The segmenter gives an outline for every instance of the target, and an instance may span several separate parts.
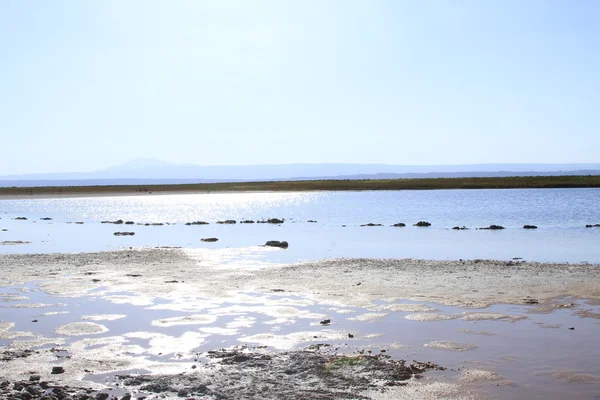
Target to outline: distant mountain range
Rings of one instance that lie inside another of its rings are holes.
[[[138,159],[125,164],[101,170],[90,172],[58,173],[46,173],[0,176],[0,187],[13,186],[25,187],[32,186],[110,185],[124,184],[199,183],[249,181],[299,180],[328,179],[389,179],[412,178],[531,176],[590,175],[600,175],[600,163],[594,164],[480,164],[454,165],[406,166],[401,165],[336,163],[326,164],[291,164],[232,166],[204,166],[189,164],[176,164],[154,159]]]

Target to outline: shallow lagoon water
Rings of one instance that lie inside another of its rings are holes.
[[[315,193],[252,193],[40,199],[0,200],[0,241],[25,241],[29,244],[0,245],[0,253],[44,253],[102,251],[122,248],[177,246],[201,250],[204,263],[214,262],[224,269],[263,268],[271,264],[344,257],[446,259],[510,259],[517,257],[532,261],[600,262],[600,228],[585,228],[586,224],[600,223],[599,189],[508,190]],[[465,368],[496,371],[505,380],[490,382],[482,389],[492,398],[593,398],[600,395],[599,347],[590,345],[597,342],[598,319],[578,317],[576,311],[600,312],[599,307],[573,298],[577,306],[542,314],[535,306],[494,305],[483,310],[464,309],[431,303],[381,302],[367,308],[319,303],[302,295],[282,293],[264,294],[241,292],[229,299],[184,298],[169,300],[115,291],[101,287],[69,297],[53,297],[43,290],[53,283],[46,280],[0,289],[0,321],[15,323],[0,342],[0,346],[31,346],[31,339],[44,339],[37,348],[58,347],[56,365],[67,362],[62,358],[83,349],[118,353],[127,360],[137,360],[130,368],[143,373],[164,364],[176,373],[200,361],[198,353],[233,345],[266,346],[274,350],[295,349],[326,342],[339,352],[351,354],[359,350],[384,351],[395,358],[435,362],[450,369],[430,374],[437,379],[453,381]],[[215,221],[227,219],[263,219],[272,217],[285,218],[285,223],[218,225]],[[519,318],[485,319],[465,318],[463,313],[500,313]],[[169,224],[157,226],[100,224],[101,220],[132,220],[138,223],[164,222]],[[478,230],[453,231],[452,226],[482,227],[497,223],[508,228],[500,231]],[[88,374],[83,378],[98,382],[111,382],[116,372]],[[262,247],[267,240],[287,240],[291,246],[285,250]],[[134,231],[133,237],[114,237],[114,231]],[[211,225],[187,226],[183,223],[205,219]],[[432,227],[420,228],[411,225],[420,220],[432,222]],[[219,237],[217,243],[201,243],[203,237]],[[540,229],[522,230],[523,224],[536,224]],[[414,317],[421,314],[446,316],[432,319]],[[360,227],[368,222],[385,224],[381,227]],[[389,226],[398,221],[408,224],[403,229]],[[321,319],[331,319],[331,325],[322,326]],[[10,332],[20,332],[26,336],[11,337]],[[86,342],[98,337],[106,341]],[[579,379],[588,383],[572,383]]]
[[[9,230],[0,232],[0,241],[23,241],[32,243],[0,246],[0,253],[71,252],[111,250],[131,246],[177,246],[195,248],[238,248],[262,245],[268,240],[287,240],[291,245],[286,253],[267,253],[267,261],[293,262],[338,257],[412,258],[437,259],[508,259],[519,257],[532,261],[600,263],[600,228],[585,228],[586,224],[600,223],[600,189],[512,189],[508,190],[464,190],[369,192],[265,193],[162,195],[16,200],[0,200],[0,227]],[[227,219],[263,219],[272,217],[286,218],[283,225],[255,224],[217,225],[215,221]],[[140,223],[166,222],[172,225],[154,226],[100,224],[100,220],[130,220]],[[507,228],[501,231],[476,230],[496,223]],[[134,237],[113,237],[115,231],[135,231]],[[411,225],[421,220],[432,222],[432,227],[420,228]],[[211,225],[185,226],[185,222],[205,220]],[[203,237],[218,237],[218,243],[201,243]],[[360,227],[368,222],[381,223],[383,227]],[[455,226],[468,226],[471,230],[459,231],[451,230]],[[521,229],[527,223],[540,227],[534,230]],[[398,222],[407,223],[403,229],[389,226]],[[20,216],[29,217],[27,221],[13,220]],[[52,217],[53,221],[40,221],[44,217]],[[86,222],[79,226],[76,221]]]

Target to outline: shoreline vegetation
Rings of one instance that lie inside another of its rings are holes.
[[[541,176],[519,177],[463,178],[425,178],[370,180],[318,180],[284,181],[232,182],[187,184],[122,185],[72,186],[0,187],[0,197],[52,195],[99,195],[149,193],[176,193],[180,192],[197,193],[228,192],[269,192],[334,191],[409,190],[477,189],[528,189],[551,188],[600,188],[600,176],[588,175],[586,176]]]

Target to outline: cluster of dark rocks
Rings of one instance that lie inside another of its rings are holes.
[[[270,219],[257,221],[257,223],[264,223],[277,224],[281,224],[285,222],[285,219],[271,218]]]
[[[395,360],[387,354],[370,354],[371,350],[353,355],[332,353],[331,345],[324,343],[318,343],[301,350],[279,352],[275,353],[242,347],[209,351],[206,356],[212,360],[211,365],[219,368],[208,368],[201,364],[197,368],[202,370],[201,374],[153,375],[124,375],[118,376],[120,387],[136,390],[138,394],[152,393],[153,396],[192,398],[277,400],[282,399],[320,399],[324,400],[345,399],[366,399],[362,392],[378,388],[405,385],[408,380],[421,377],[423,373],[429,370],[445,370],[432,362],[415,362],[408,364],[402,360]]]
[[[102,224],[115,224],[119,225],[123,224],[128,225],[132,225],[136,224],[134,221],[125,221],[121,219],[113,221],[108,220],[104,221],[101,221]],[[136,223],[138,224],[136,225],[145,226],[155,226],[172,225],[169,223],[156,222],[154,223]],[[78,224],[83,224],[83,222],[75,222]]]
[[[22,381],[12,382],[6,381],[0,382],[0,398],[14,400],[132,400],[131,394],[126,394],[120,397],[115,396],[103,391],[89,389],[75,388],[58,384],[54,382],[40,381],[40,375],[32,375],[29,381]]]
[[[586,227],[587,228],[600,227],[600,224],[587,224]]]
[[[252,224],[256,223],[281,224],[285,222],[285,219],[275,218],[271,218],[264,220],[242,220],[238,222],[241,224]],[[119,224],[132,225],[136,223],[133,221],[125,221],[121,219],[112,221],[110,220],[101,221],[102,224]],[[506,228],[500,225],[493,224],[487,227],[477,228],[479,230],[502,230]],[[208,225],[211,223],[204,221],[194,221],[185,223],[186,226],[199,225]],[[418,227],[428,227],[432,225],[429,221],[420,221],[412,225]],[[149,226],[155,226],[172,225],[169,223],[139,223],[136,225]],[[381,227],[385,225],[371,222],[359,225],[362,227]],[[229,219],[227,220],[220,220],[215,223],[219,224],[238,224],[236,220]],[[115,232],[115,235],[120,236],[134,235],[136,233],[130,232]],[[407,227],[405,223],[400,222],[389,225],[392,227]],[[537,225],[525,224],[522,229],[537,229]],[[469,228],[465,226],[453,226],[452,230],[468,230]],[[600,224],[586,224],[586,228],[600,227]],[[15,220],[27,220],[27,217],[16,217]],[[45,221],[53,220],[49,217],[39,218]],[[317,223],[317,220],[308,220],[307,223]],[[85,222],[74,222],[77,224],[82,224]],[[347,225],[341,225],[345,227]]]
[[[479,228],[477,229],[481,230],[499,230],[506,229],[502,226],[493,224],[487,227]],[[420,221],[412,226],[423,227],[428,227],[432,225],[429,221]],[[362,227],[380,227],[385,225],[378,223],[368,223],[360,225]],[[469,228],[465,226],[455,226],[451,228],[454,230],[468,230]],[[537,226],[528,224],[523,226],[523,229],[537,229]],[[396,227],[404,227],[407,225],[404,223],[396,223],[389,226]],[[594,226],[600,227],[600,223]],[[585,227],[592,227],[592,225],[588,225]]]
[[[269,223],[270,224],[281,224],[285,222],[285,219],[274,218],[270,218],[265,220],[250,220],[248,219],[239,221],[240,224]],[[220,220],[215,223],[219,224],[235,224],[239,223],[235,220],[229,219],[227,220]],[[200,221],[195,221],[193,222],[188,222],[184,225],[208,225],[210,222]],[[308,222],[317,222],[315,221],[309,220]]]

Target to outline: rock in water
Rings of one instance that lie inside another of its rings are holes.
[[[479,228],[477,229],[484,230],[501,230],[506,229],[502,226],[493,224],[488,227]]]
[[[201,241],[204,242],[216,242],[220,239],[216,238],[212,237],[213,238],[202,238]]]
[[[288,248],[288,242],[286,241],[276,241],[272,240],[274,241],[267,241],[265,245],[266,246],[284,248]]]
[[[276,224],[280,224],[284,223],[285,220],[283,219],[274,218],[270,218],[266,220],[261,220],[256,222],[261,223],[265,223]]]
[[[413,225],[413,226],[422,227],[427,227],[431,226],[431,223],[430,223],[426,221],[419,221],[419,222]]]

